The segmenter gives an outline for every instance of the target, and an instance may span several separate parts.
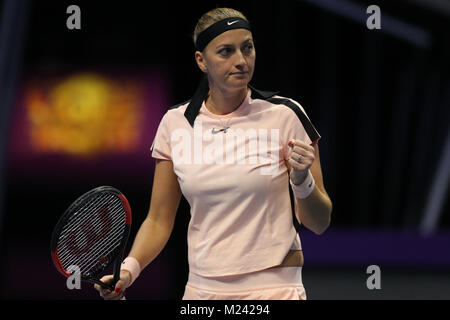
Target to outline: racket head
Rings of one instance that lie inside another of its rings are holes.
[[[121,263],[131,227],[131,209],[128,201],[121,191],[109,186],[101,186],[87,192],[75,200],[66,210],[60,218],[53,231],[50,248],[52,260],[57,270],[66,277],[72,276],[68,270],[70,266],[75,265],[80,269],[80,277],[82,281],[99,284],[112,290],[119,278]],[[112,284],[105,284],[99,280],[99,275],[109,266],[114,262],[114,279]]]

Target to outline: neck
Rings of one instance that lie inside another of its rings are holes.
[[[205,103],[207,107],[211,112],[215,114],[224,115],[232,112],[240,106],[244,100],[247,94],[248,90],[247,85],[245,88],[234,90],[235,91],[225,90],[214,86],[210,86],[209,94]]]

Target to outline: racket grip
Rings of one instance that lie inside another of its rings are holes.
[[[97,284],[104,288],[104,289],[108,289],[112,291],[116,290],[115,289],[115,283],[109,284],[103,282],[97,279],[92,279],[94,280],[89,280],[89,282],[91,282],[95,284]]]
[[[112,284],[107,284],[103,283],[102,287],[106,289],[108,289],[112,291],[116,290],[115,289],[115,284],[111,285]]]

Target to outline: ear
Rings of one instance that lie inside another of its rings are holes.
[[[198,66],[203,73],[207,73],[207,67],[203,55],[200,51],[196,51],[195,54],[195,59],[197,63]]]

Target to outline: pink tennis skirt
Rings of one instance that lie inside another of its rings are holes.
[[[238,275],[214,277],[203,277],[190,272],[182,300],[306,300],[306,293],[303,286],[301,272],[303,267],[276,267],[255,272]]]

